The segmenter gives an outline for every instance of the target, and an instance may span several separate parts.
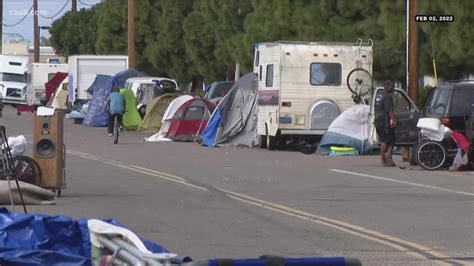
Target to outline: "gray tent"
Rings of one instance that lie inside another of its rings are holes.
[[[258,120],[257,115],[257,100],[258,102],[256,87],[257,75],[254,73],[248,73],[240,78],[233,86],[229,93],[221,101],[213,113],[206,128],[203,132],[202,136],[203,144],[209,146],[213,146],[252,147],[258,145],[258,141],[257,124]]]

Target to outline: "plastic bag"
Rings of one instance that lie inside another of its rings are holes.
[[[12,137],[8,137],[8,144],[11,149],[11,152],[13,156],[17,156],[21,155],[25,153],[27,148],[27,141],[24,135],[18,135],[20,136]]]

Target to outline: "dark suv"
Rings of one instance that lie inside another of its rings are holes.
[[[464,134],[466,129],[465,115],[471,110],[469,109],[474,102],[474,81],[461,81],[463,82],[450,83],[444,84],[437,88],[434,88],[429,94],[425,105],[422,110],[421,117],[433,117],[441,119],[444,125],[455,131],[459,131]]]

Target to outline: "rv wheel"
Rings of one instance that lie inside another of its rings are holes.
[[[267,134],[266,138],[267,142],[266,141],[267,145],[266,145],[268,150],[275,150],[276,146],[276,138],[275,136],[271,136]]]
[[[266,135],[259,135],[259,147],[262,148],[266,148],[267,146],[267,140]]]

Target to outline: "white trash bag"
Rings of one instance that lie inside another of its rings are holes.
[[[11,149],[11,152],[13,156],[19,156],[25,153],[27,148],[27,141],[24,135],[18,135],[20,136],[12,137],[8,137],[8,144]]]

